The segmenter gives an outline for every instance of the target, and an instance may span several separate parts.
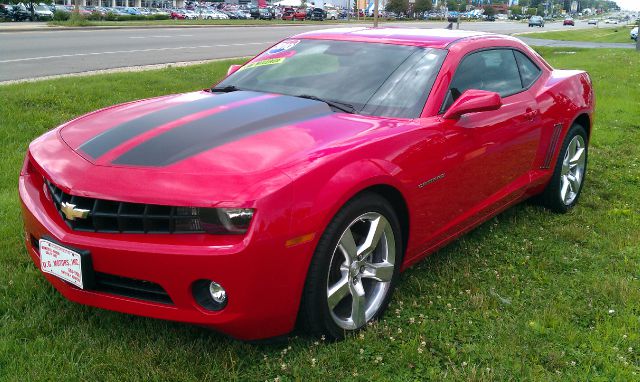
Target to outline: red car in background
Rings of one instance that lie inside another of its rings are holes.
[[[569,18],[568,18],[563,21],[563,26],[575,26],[575,23],[573,19]]]
[[[590,76],[584,71],[555,69],[517,38],[462,30],[349,28],[304,33],[278,43],[240,67],[234,65],[225,79],[208,90],[164,96],[108,107],[74,119],[35,139],[30,145],[18,180],[28,254],[50,283],[68,299],[83,304],[127,313],[206,326],[246,341],[287,334],[298,322],[310,333],[337,340],[381,316],[389,302],[400,272],[498,213],[534,195],[551,211],[566,212],[577,204],[584,182],[593,117],[594,97]]]
[[[177,10],[171,10],[170,13],[170,18],[176,20],[181,20],[186,19],[186,16],[183,11]]]
[[[282,19],[283,20],[287,20],[296,21],[294,20],[304,21],[306,18],[306,13],[304,10],[289,8],[285,8],[283,12]]]

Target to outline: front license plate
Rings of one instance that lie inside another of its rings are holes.
[[[46,273],[53,275],[78,287],[84,290],[85,286],[83,278],[83,257],[81,253],[75,251],[44,239],[39,239],[39,248],[41,264],[41,270]]]

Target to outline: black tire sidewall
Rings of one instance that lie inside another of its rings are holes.
[[[357,196],[347,202],[334,217],[325,230],[317,246],[310,264],[304,291],[301,311],[305,329],[313,335],[325,335],[331,340],[338,340],[343,338],[347,332],[354,332],[358,330],[348,331],[338,326],[333,319],[327,303],[326,282],[333,253],[343,232],[356,218],[367,212],[377,212],[384,216],[389,222],[393,231],[396,249],[395,268],[389,289],[378,311],[370,321],[380,318],[388,306],[398,279],[404,253],[402,235],[399,222],[395,212],[389,202],[378,194],[366,193]]]

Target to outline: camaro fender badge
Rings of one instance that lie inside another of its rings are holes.
[[[65,215],[66,219],[72,221],[76,219],[84,219],[88,217],[90,211],[86,209],[81,209],[75,208],[75,205],[67,202],[63,202],[60,206],[61,212]]]
[[[428,180],[418,185],[418,188],[422,188],[439,180],[445,177],[445,173],[441,173],[435,177]]]

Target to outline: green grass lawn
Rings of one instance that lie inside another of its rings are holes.
[[[614,43],[634,43],[634,41],[630,39],[630,33],[631,29],[621,25],[614,28],[609,27],[588,29],[555,31],[520,34],[524,37],[568,41],[584,41],[591,42]]]
[[[0,380],[187,380],[192,381],[275,380],[432,380],[608,380],[627,381],[640,379],[640,153],[640,71],[640,53],[618,50],[575,50],[543,48],[539,50],[555,67],[588,69],[594,81],[597,95],[597,116],[592,140],[587,179],[579,206],[567,215],[555,215],[529,202],[512,208],[405,272],[386,317],[359,334],[337,344],[299,336],[279,345],[253,345],[234,341],[201,328],[114,313],[66,302],[42,277],[23,249],[17,183],[22,158],[30,140],[74,116],[106,105],[144,97],[204,88],[222,76],[232,61],[154,71],[93,76],[0,86],[0,138],[3,146],[0,161],[0,345]]]

